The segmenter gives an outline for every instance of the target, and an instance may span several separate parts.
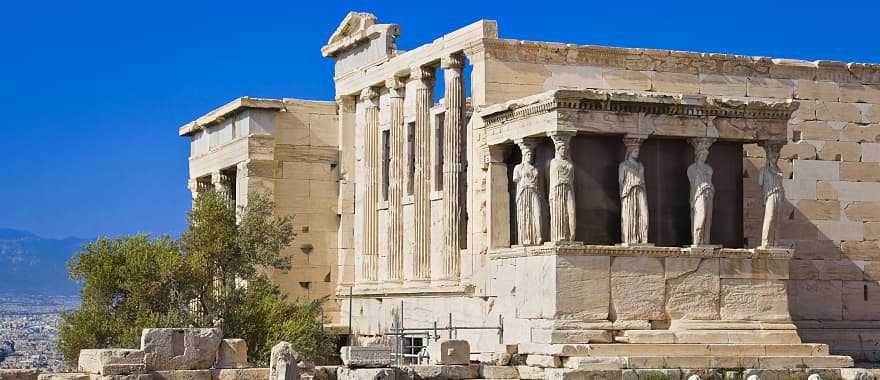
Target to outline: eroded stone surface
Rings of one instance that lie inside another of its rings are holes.
[[[141,339],[141,347],[144,353],[144,360],[148,370],[158,371],[169,370],[206,369],[213,365],[216,359],[222,335],[220,329],[212,328],[159,328],[157,329],[144,329]]]
[[[91,374],[110,375],[120,375],[141,373],[145,371],[145,352],[141,350],[129,349],[85,349],[80,351],[78,363],[78,371]],[[208,363],[205,368],[209,368],[212,363]]]
[[[432,364],[439,365],[467,365],[470,361],[470,346],[467,340],[455,340],[442,338],[429,343],[427,350]]]
[[[247,343],[242,339],[225,339],[221,340],[217,355],[217,360],[215,364],[215,368],[246,368],[250,366],[247,359]]]
[[[343,346],[340,351],[340,356],[342,361],[345,366],[350,368],[373,367],[373,368],[390,366],[392,362],[391,352],[391,348],[387,346]]]

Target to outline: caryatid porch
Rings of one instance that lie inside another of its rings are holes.
[[[485,123],[489,162],[490,268],[490,283],[503,310],[516,310],[516,320],[529,330],[531,343],[579,343],[612,342],[649,343],[801,343],[789,314],[786,283],[791,252],[775,239],[782,196],[781,177],[773,159],[786,138],[786,123],[798,104],[791,102],[741,102],[724,99],[591,90],[556,90],[487,108],[480,113]],[[759,143],[771,158],[761,171],[762,194],[744,195],[743,175],[742,144]],[[748,197],[761,197],[768,205],[763,220],[743,220],[743,203],[754,201]],[[746,229],[764,235],[749,239]]]

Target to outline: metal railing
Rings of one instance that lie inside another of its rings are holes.
[[[503,316],[499,314],[498,319],[498,326],[454,326],[452,313],[448,313],[448,321],[445,327],[438,326],[436,319],[431,327],[420,326],[414,327],[405,327],[404,322],[405,311],[403,301],[401,301],[398,317],[394,322],[389,330],[382,335],[394,337],[395,341],[392,355],[396,364],[421,364],[423,360],[428,357],[426,348],[431,340],[435,341],[441,338],[441,333],[445,332],[449,339],[456,338],[460,330],[497,330],[499,344],[503,343]],[[420,338],[422,339],[422,344],[406,344],[408,339],[412,342]],[[405,363],[407,359],[415,359],[413,363]]]

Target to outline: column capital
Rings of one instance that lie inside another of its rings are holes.
[[[777,140],[762,140],[757,143],[763,148],[765,152],[765,156],[769,159],[771,157],[774,161],[779,158],[780,153],[781,149],[786,143],[785,141]]]
[[[520,147],[520,149],[532,149],[539,143],[540,139],[539,137],[526,137],[522,138],[518,138],[513,142]]]
[[[557,130],[555,131],[551,131],[546,133],[548,137],[550,137],[555,143],[557,140],[562,141],[564,140],[567,141],[578,133],[575,131],[563,131]]]
[[[688,141],[696,151],[701,151],[705,150],[707,151],[716,140],[715,138],[705,137],[697,137],[693,138],[689,138]]]
[[[452,53],[441,58],[441,68],[446,69],[462,69],[464,66],[464,55],[460,53]]]
[[[424,82],[427,81],[433,81],[435,78],[435,68],[431,66],[415,66],[411,68],[411,74],[410,79]]]
[[[503,144],[505,145],[493,145],[488,147],[488,158],[490,163],[505,163],[509,155],[510,151],[511,145]]]
[[[351,95],[337,95],[335,98],[338,107],[342,112],[353,113],[355,112],[355,105],[357,101],[357,96]]]
[[[364,102],[367,107],[378,107],[378,98],[379,94],[374,87],[367,87],[362,90],[360,96],[360,100]]]
[[[397,76],[391,76],[385,80],[385,87],[388,88],[391,98],[403,98],[404,96],[406,83],[407,81],[405,78]]]

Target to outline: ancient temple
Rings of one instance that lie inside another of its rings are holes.
[[[478,21],[410,51],[397,50],[398,25],[380,23],[373,14],[351,12],[320,51],[335,63],[335,102],[241,98],[181,128],[180,134],[191,138],[190,176],[192,193],[210,187],[227,190],[239,204],[249,191],[272,191],[280,212],[295,214],[299,236],[287,253],[294,257],[294,271],[272,274],[293,296],[333,296],[334,321],[361,336],[384,336],[402,321],[404,326],[498,326],[499,330],[456,330],[477,352],[495,352],[515,345],[520,353],[555,356],[706,357],[705,366],[783,356],[806,367],[848,367],[855,360],[880,359],[880,69],[879,65],[564,44],[501,39],[495,21]]]

